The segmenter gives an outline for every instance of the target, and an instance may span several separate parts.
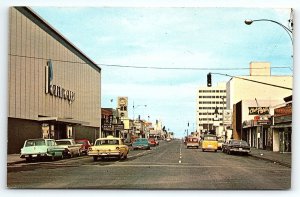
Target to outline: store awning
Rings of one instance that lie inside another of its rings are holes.
[[[41,121],[48,122],[50,121],[61,122],[72,124],[85,125],[89,125],[89,122],[84,121],[76,120],[72,118],[68,118],[52,117],[38,117],[37,121]]]
[[[272,125],[271,128],[287,128],[292,127],[292,124],[279,124],[275,125]]]

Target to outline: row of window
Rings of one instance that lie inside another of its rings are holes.
[[[225,90],[199,90],[199,93],[224,93],[227,91]]]
[[[204,118],[200,119],[199,117],[199,121],[204,121],[202,122],[209,121],[214,121],[214,118]],[[221,118],[217,120],[221,121],[224,119]]]
[[[199,96],[199,98],[222,98],[220,99],[224,98],[225,100],[226,96]]]
[[[202,127],[205,125],[206,125],[208,124],[199,124],[199,127],[203,126]],[[220,126],[223,126],[223,123],[220,123]],[[213,125],[211,123],[209,124],[208,125]]]
[[[204,112],[206,113],[199,113],[199,115],[207,115],[205,116],[210,115],[215,115],[215,113],[208,113]],[[219,113],[217,114],[222,115],[222,113]]]
[[[220,101],[222,102],[218,101],[199,101],[199,104],[226,104],[226,102]]]
[[[204,109],[205,111],[205,109],[210,110],[212,109],[215,110],[215,107],[199,107],[199,111],[200,110]],[[227,108],[226,107],[218,107],[218,110],[222,110]]]

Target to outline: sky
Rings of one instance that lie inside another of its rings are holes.
[[[177,137],[183,136],[185,130],[194,131],[196,127],[196,107],[197,91],[200,86],[206,86],[206,76],[208,72],[217,72],[232,75],[249,75],[249,62],[254,61],[264,61],[271,62],[273,75],[292,75],[292,43],[287,33],[283,28],[276,24],[269,22],[256,22],[249,26],[244,23],[244,19],[272,19],[287,26],[290,18],[290,9],[250,8],[210,8],[188,7],[69,7],[46,6],[40,7],[33,6],[32,9],[102,68],[101,77],[101,107],[116,107],[118,96],[127,96],[129,100],[129,118],[140,116],[144,119],[154,122],[159,119],[168,130],[174,132]],[[214,86],[219,82],[227,82],[230,78],[213,75],[212,80]],[[133,105],[135,105],[135,110],[133,113]],[[275,67],[286,67],[280,69]]]

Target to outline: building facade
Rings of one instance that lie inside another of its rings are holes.
[[[271,126],[273,134],[273,140],[272,138],[273,144],[273,151],[278,152],[284,153],[288,152],[288,153],[292,151],[292,121],[292,95],[287,97],[286,96],[283,100],[285,102],[275,107],[274,108],[273,125]]]
[[[232,78],[227,83],[227,109],[231,109],[233,111],[232,126],[234,139],[240,139],[247,140],[252,147],[263,149],[273,149],[273,133],[271,128],[272,122],[271,118],[274,112],[272,107],[282,103],[282,98],[291,95],[292,91],[293,80],[293,76],[271,76],[270,63],[262,62],[250,62],[250,76],[240,76]]]
[[[217,86],[213,87],[208,87],[204,86],[199,88],[198,90],[197,105],[197,113],[196,117],[197,127],[197,132],[200,133],[208,132],[208,131],[212,132],[214,131],[216,135],[220,136],[224,135],[223,130],[224,132],[224,126],[223,115],[225,109],[226,111],[226,83],[218,83]]]
[[[8,153],[19,153],[20,149],[23,145],[24,141],[29,138],[51,138],[55,139],[68,138],[87,138],[92,141],[99,137],[101,120],[99,111],[101,104],[101,93],[100,89],[101,85],[101,70],[96,64],[51,26],[33,11],[26,7],[10,7],[9,18],[9,42],[8,85],[9,96],[8,111]]]

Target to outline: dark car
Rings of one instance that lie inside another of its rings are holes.
[[[249,144],[245,141],[241,140],[235,140],[233,139],[226,142],[222,145],[222,151],[225,153],[229,154],[236,153],[248,155],[249,152],[250,154],[250,148]]]
[[[85,154],[87,154],[89,149],[90,146],[91,148],[91,145],[88,139],[78,139],[74,141],[78,144],[79,144],[83,145],[81,147],[81,152]]]

